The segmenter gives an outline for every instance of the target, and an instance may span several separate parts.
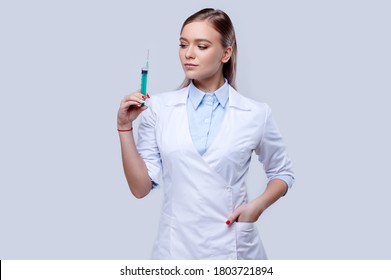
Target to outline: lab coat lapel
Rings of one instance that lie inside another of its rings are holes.
[[[236,148],[231,146],[231,142],[235,133],[240,133],[240,124],[241,120],[237,118],[238,111],[251,111],[248,101],[234,89],[229,85],[229,100],[228,105],[229,107],[226,113],[220,128],[215,138],[205,153],[200,157],[205,163],[214,172],[226,183],[227,183],[226,173],[220,171],[222,170],[221,165],[224,165],[224,155],[229,148]],[[195,152],[199,155],[194,146],[189,131],[188,135]]]
[[[166,104],[169,107],[174,107],[177,112],[173,126],[178,133],[176,133],[180,139],[181,146],[193,155],[193,159],[201,162],[209,168],[211,172],[218,174],[220,178],[226,185],[227,179],[218,172],[220,169],[219,165],[223,164],[223,155],[227,148],[228,148],[234,134],[240,132],[240,119],[237,118],[237,111],[248,111],[250,108],[247,99],[240,95],[236,90],[229,86],[229,93],[228,110],[226,113],[220,128],[215,138],[205,153],[201,156],[198,152],[192,140],[189,128],[189,124],[186,104],[188,103],[189,86],[180,90],[180,94],[174,99],[169,100]]]
[[[170,134],[175,132],[171,129],[175,130],[177,137],[172,144],[185,150],[191,156],[192,160],[197,162],[212,174],[225,186],[227,183],[226,179],[220,176],[212,166],[218,164],[219,158],[214,155],[213,150],[214,152],[213,146],[217,145],[221,141],[220,138],[227,134],[223,131],[225,127],[230,127],[224,124],[230,119],[229,114],[226,114],[219,132],[213,142],[204,155],[200,155],[193,142],[191,136],[187,111],[187,106],[189,90],[189,86],[180,90],[179,94],[173,99],[168,100],[166,104],[168,110],[173,110],[175,118],[171,118]]]
[[[229,107],[217,134],[215,138],[207,150],[204,154],[204,159],[208,158],[221,143],[221,142],[230,138],[231,133],[233,133],[236,131],[232,131],[236,128],[236,123],[241,121],[235,118],[236,110],[242,110],[247,111],[251,110],[247,100],[241,95],[233,88],[229,84],[229,98],[228,105]]]

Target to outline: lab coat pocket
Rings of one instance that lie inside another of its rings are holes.
[[[255,223],[245,222],[236,222],[237,259],[249,259],[247,260],[256,259],[267,259],[267,257],[261,242]]]

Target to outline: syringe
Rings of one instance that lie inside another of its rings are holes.
[[[141,68],[141,88],[140,92],[145,96],[147,95],[147,81],[148,77],[149,63],[149,48],[147,51],[147,59],[146,66]],[[145,103],[144,103],[140,106],[145,106]]]

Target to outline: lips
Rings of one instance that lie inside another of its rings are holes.
[[[199,65],[197,65],[189,63],[185,63],[184,65],[186,69],[193,69]]]

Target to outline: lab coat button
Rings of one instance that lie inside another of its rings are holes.
[[[232,189],[229,185],[228,187],[227,185],[226,190],[230,192]]]

